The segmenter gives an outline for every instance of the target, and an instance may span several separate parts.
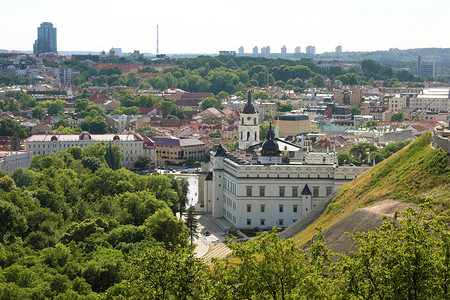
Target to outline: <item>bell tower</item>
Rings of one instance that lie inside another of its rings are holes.
[[[254,105],[251,102],[251,93],[249,90],[248,95],[248,100],[240,116],[239,125],[239,149],[244,150],[251,146],[260,142],[259,131],[259,121],[258,114],[255,109]]]

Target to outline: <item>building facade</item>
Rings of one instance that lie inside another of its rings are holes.
[[[193,158],[200,158],[204,156],[207,146],[206,144],[199,140],[189,138],[185,139],[175,138],[163,138],[155,137],[151,139],[155,143],[156,151],[156,161],[159,166],[164,167],[170,165],[177,165],[185,163],[188,159]]]
[[[141,135],[137,133],[129,134],[90,134],[86,132],[79,135],[47,134],[43,135],[34,135],[28,138],[25,142],[25,150],[32,152],[35,155],[43,155],[60,151],[64,151],[71,147],[79,147],[84,148],[90,145],[100,142],[107,144],[117,145],[121,148],[123,156],[122,163],[123,166],[128,168],[132,167],[133,163],[139,156],[144,155],[150,156],[152,162],[156,162],[156,149],[153,141],[144,135]]]
[[[53,26],[52,22],[43,22],[37,29],[38,37],[34,44],[33,49],[33,54],[50,53],[57,53],[57,30]]]
[[[310,132],[310,121],[308,115],[304,114],[300,115],[285,115],[277,117],[277,121],[279,125],[279,136],[282,137],[291,136],[295,136],[301,134],[305,134]]]
[[[0,151],[0,170],[10,173],[13,173],[15,169],[19,168],[28,169],[30,163],[33,156],[33,152],[25,151]]]
[[[234,227],[242,229],[269,229],[273,227],[287,227],[306,214],[344,184],[352,180],[370,168],[370,166],[338,166],[337,161],[337,153],[334,151],[326,153],[313,152],[303,149],[294,154],[289,162],[282,158],[273,138],[274,134],[272,130],[272,134],[268,132],[268,139],[262,146],[261,152],[248,161],[235,157],[220,146],[211,158],[210,171],[204,182],[203,204],[205,211],[215,218],[224,218]],[[267,147],[266,142],[271,142]]]

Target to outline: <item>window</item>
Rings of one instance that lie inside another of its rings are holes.
[[[260,186],[259,189],[259,195],[260,197],[264,197],[265,195],[265,187],[264,186]]]
[[[260,219],[260,226],[265,226],[265,219]]]
[[[285,188],[284,186],[280,186],[279,189],[279,196],[281,197],[285,197]]]
[[[293,212],[296,213],[298,212],[298,205],[293,205]]]
[[[233,210],[236,210],[236,204],[237,203],[233,202]]]
[[[292,187],[292,197],[298,197],[298,187]]]
[[[265,206],[266,205],[262,204],[260,206],[260,212],[264,213],[265,211]]]
[[[247,212],[251,212],[251,204],[247,204]]]
[[[252,187],[251,186],[247,186],[246,189],[246,195],[247,197],[251,197],[252,195]]]
[[[282,213],[283,213],[284,209],[284,205],[279,205],[279,212]]]
[[[249,227],[251,224],[251,219],[246,219],[246,223]]]
[[[326,194],[327,196],[331,194],[332,194],[332,187],[330,186],[328,187],[326,187]]]
[[[319,197],[319,187],[313,187],[313,197]]]
[[[284,224],[284,219],[279,219],[278,221],[278,225],[283,226]]]

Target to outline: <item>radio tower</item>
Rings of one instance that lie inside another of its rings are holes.
[[[159,25],[157,25],[157,43],[156,47],[157,45],[156,51],[156,55],[159,55]]]

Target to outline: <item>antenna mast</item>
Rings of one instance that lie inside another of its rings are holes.
[[[159,55],[159,25],[157,25],[157,43],[156,54]]]

